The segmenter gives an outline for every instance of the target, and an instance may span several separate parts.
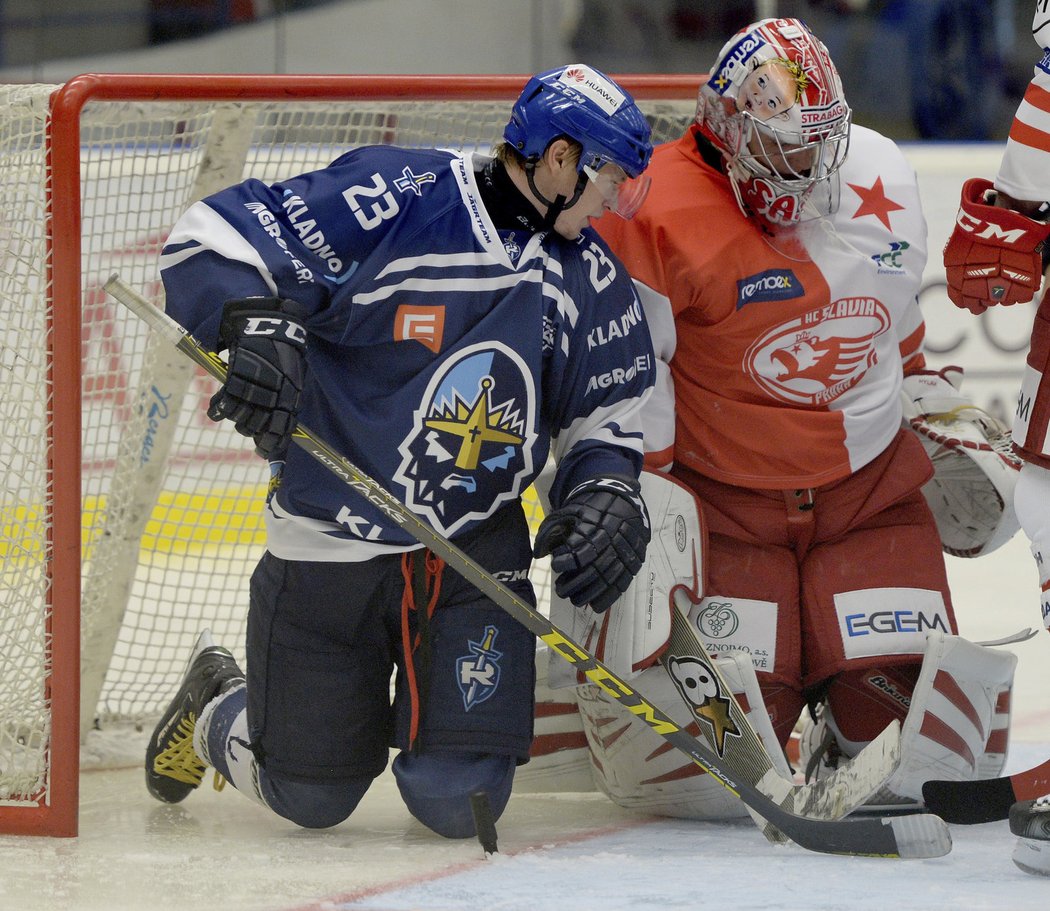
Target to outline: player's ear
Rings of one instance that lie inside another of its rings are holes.
[[[550,169],[555,173],[566,167],[572,167],[574,171],[579,157],[579,148],[576,143],[566,137],[561,137],[552,141],[544,153],[544,160]]]

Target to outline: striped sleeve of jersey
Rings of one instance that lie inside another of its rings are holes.
[[[451,152],[407,151],[388,147],[365,147],[348,152],[324,168],[269,185],[251,178],[193,205],[176,223],[162,251],[161,268],[169,298],[178,306],[177,319],[206,343],[213,342],[218,320],[216,309],[224,300],[261,295],[294,299],[309,313],[312,333],[342,332],[346,314],[331,313],[329,327],[320,315],[367,258],[396,244],[399,251],[427,249],[424,240],[405,231],[403,212],[422,198],[409,191],[412,181],[437,188],[424,203],[429,215],[412,224],[434,224],[449,206],[458,204],[458,196],[436,181],[436,174],[447,172],[455,158]]]
[[[564,494],[583,481],[594,477],[625,474],[636,477],[642,466],[643,438],[642,418],[653,387],[655,366],[651,339],[642,308],[627,271],[597,234],[588,228],[575,243],[580,256],[562,256],[564,286],[557,309],[563,325],[572,329],[560,332],[544,377],[545,399],[549,404],[552,455],[559,466],[549,494],[552,505],[559,505]]]
[[[1033,22],[1033,36],[1042,49],[1042,54],[1034,67],[1034,75],[1017,109],[1010,131],[1006,149],[995,183],[996,188],[1019,200],[1038,201],[1050,201],[1050,7],[1045,0],[1038,0]]]

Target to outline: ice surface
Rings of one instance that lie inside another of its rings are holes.
[[[487,860],[476,840],[448,841],[431,834],[409,817],[388,774],[381,777],[352,819],[328,831],[304,831],[273,816],[229,788],[218,794],[206,784],[181,805],[163,806],[146,795],[141,769],[83,773],[80,836],[74,839],[0,837],[0,911],[422,911],[607,911],[724,908],[736,911],[933,911],[941,909],[1044,911],[1050,902],[1050,879],[1023,874],[1009,859],[1014,842],[1005,822],[972,827],[953,826],[953,853],[932,861],[821,856],[794,846],[770,846],[750,822],[710,824],[639,817],[620,810],[597,794],[516,794],[499,824],[499,853]],[[949,561],[962,634],[976,640],[997,638],[1025,626],[1039,626],[1036,575],[1024,538],[1019,536],[998,552],[975,561]],[[1050,756],[1050,639],[1041,629],[1038,636],[1013,648],[1019,653],[1014,729],[1008,771],[1030,767]]]

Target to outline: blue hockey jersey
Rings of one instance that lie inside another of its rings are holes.
[[[630,277],[596,233],[588,228],[573,242],[552,233],[496,229],[482,202],[475,175],[477,156],[376,146],[352,150],[324,168],[271,186],[251,179],[192,205],[174,227],[163,250],[161,265],[169,312],[209,348],[216,347],[222,307],[226,300],[255,296],[276,296],[297,301],[306,311],[308,370],[299,420],[451,539],[518,498],[553,454],[557,467],[550,497],[555,506],[576,483],[594,476],[639,473],[642,457],[640,410],[652,390],[654,363],[651,341]],[[284,559],[354,561],[419,545],[403,530],[293,444],[284,463],[274,463],[267,513],[268,549]]]

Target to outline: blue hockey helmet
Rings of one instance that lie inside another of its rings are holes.
[[[568,136],[583,147],[578,169],[590,168],[596,171],[607,162],[617,164],[631,179],[639,176],[648,164],[652,151],[650,126],[630,94],[600,72],[583,64],[573,64],[532,76],[512,109],[511,118],[504,131],[504,140],[528,160],[540,158],[551,142],[561,136]]]

